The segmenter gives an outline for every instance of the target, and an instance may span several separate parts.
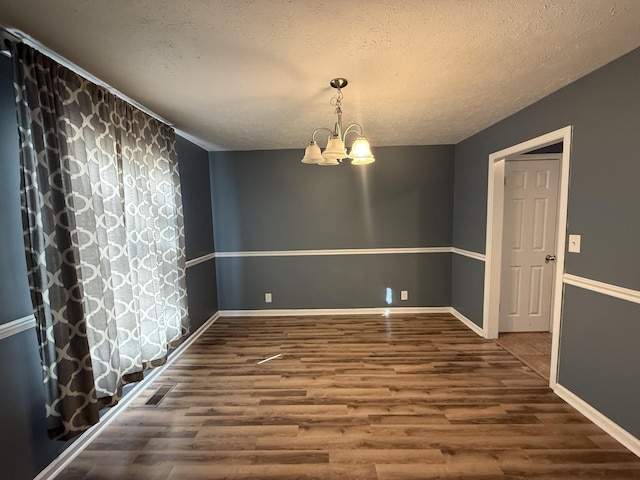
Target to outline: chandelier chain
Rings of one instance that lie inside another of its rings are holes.
[[[329,103],[333,106],[339,107],[341,106],[341,102],[343,98],[343,95],[340,88],[337,88],[337,95],[331,98]]]

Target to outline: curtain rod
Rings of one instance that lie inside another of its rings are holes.
[[[14,35],[5,29],[0,27],[0,53],[10,57],[11,55],[11,46],[10,48],[11,43],[18,42],[20,41],[19,38]]]
[[[47,47],[32,37],[17,29],[5,27],[0,25],[0,36],[2,53],[6,52],[10,57],[10,49],[7,42],[22,42],[48,56],[63,66],[90,81],[106,89],[113,94],[154,118],[174,128],[173,124],[129,97],[92,74]]]

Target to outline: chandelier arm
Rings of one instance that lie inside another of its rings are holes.
[[[347,134],[350,133],[355,133],[359,135],[357,136],[362,136],[363,134],[363,130],[361,125],[357,123],[353,122],[353,123],[349,124],[347,128],[345,130],[343,136],[343,140],[346,140]]]
[[[316,134],[320,131],[326,131],[330,133],[332,136],[334,133],[335,132],[325,127],[320,127],[313,132],[312,136],[312,140],[313,142],[317,141],[315,139]]]

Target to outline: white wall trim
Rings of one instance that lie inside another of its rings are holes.
[[[152,382],[177,360],[207,329],[212,324],[220,317],[219,312],[215,312],[207,321],[170,355],[165,364],[150,371],[144,379],[136,384],[126,396],[116,405],[108,410],[102,417],[98,423],[85,432],[34,478],[34,480],[53,480],[71,462],[132,403],[136,399],[150,386]]]
[[[479,336],[484,338],[484,333],[482,328],[477,325],[468,318],[454,308],[450,306],[450,313],[466,326]]]
[[[582,399],[560,384],[556,383],[554,391],[557,395],[606,432],[636,455],[640,457],[640,440],[607,417]]]
[[[235,257],[271,257],[312,256],[335,255],[373,255],[396,254],[445,253],[452,253],[452,247],[417,247],[415,248],[384,248],[362,249],[330,249],[308,250],[291,250],[269,251],[219,251],[214,253],[216,258]]]
[[[455,247],[453,247],[452,250],[453,253],[468,257],[474,259],[482,261],[486,261],[486,257],[485,254],[483,254],[466,250]]]
[[[570,274],[564,274],[563,278],[563,282],[567,284],[588,290],[609,296],[635,303],[640,305],[640,291],[630,289],[594,280]]]
[[[185,268],[189,268],[194,266],[208,261],[214,259],[216,255],[215,252],[189,260],[185,262]]]
[[[19,319],[6,323],[0,325],[0,340],[4,339],[30,329],[36,327],[36,323],[34,315],[29,315]]]
[[[313,316],[336,315],[367,315],[376,314],[380,315],[391,314],[409,314],[432,313],[438,314],[447,313],[451,313],[451,307],[373,307],[369,308],[355,308],[333,309],[276,309],[254,310],[222,310],[219,312],[221,317],[258,317],[281,316]]]
[[[215,252],[186,261],[186,269],[215,258],[261,257],[283,257],[306,256],[369,255],[412,254],[453,253],[482,261],[485,261],[485,255],[483,254],[453,247],[400,247],[396,248],[349,249],[319,249],[297,250],[255,251],[221,251]]]

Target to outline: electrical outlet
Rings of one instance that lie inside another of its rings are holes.
[[[270,293],[265,293],[265,303],[271,303],[272,301],[272,294]]]
[[[404,290],[402,291],[401,292],[401,300],[408,300],[408,291]]]

